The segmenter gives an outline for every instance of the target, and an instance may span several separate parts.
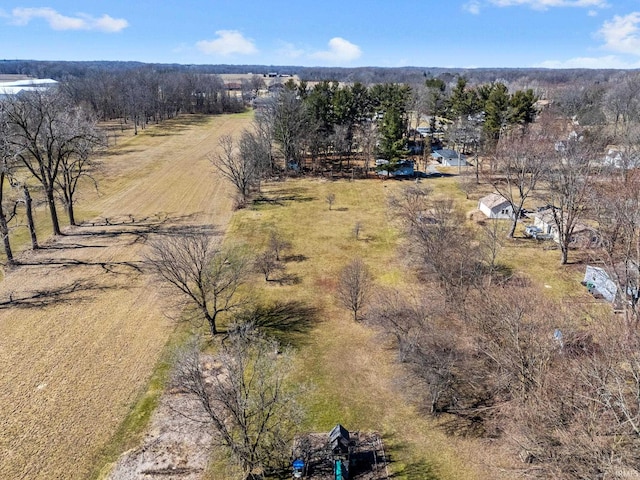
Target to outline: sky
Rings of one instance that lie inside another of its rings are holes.
[[[75,61],[96,60],[138,61],[152,63],[316,66],[353,67],[363,66],[396,67],[402,66],[459,68],[532,67],[563,68],[640,68],[640,0],[318,0],[314,1],[190,0],[171,2],[164,0],[95,0],[91,1],[45,0],[41,3],[13,3],[9,0],[0,0],[0,59],[59,60]]]

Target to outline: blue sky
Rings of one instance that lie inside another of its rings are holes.
[[[640,0],[322,0],[318,1],[184,0],[177,2],[142,0],[46,1],[34,5],[0,0],[0,59],[73,60],[132,60],[146,62],[193,64],[244,64],[322,66],[374,66],[471,67],[640,68]]]

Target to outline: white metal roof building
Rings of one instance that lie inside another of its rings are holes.
[[[52,79],[24,79],[26,80],[21,80],[6,82],[0,82],[0,98],[3,96],[8,96],[17,95],[24,92],[33,91],[45,91],[58,85],[58,82]]]

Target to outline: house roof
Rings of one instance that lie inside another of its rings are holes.
[[[535,218],[539,218],[538,219],[546,224],[554,224],[555,222],[553,212],[551,208],[540,211],[531,214],[531,217]]]
[[[531,217],[540,219],[543,222],[548,225],[556,226],[553,211],[551,208],[530,214]],[[586,231],[591,231],[595,232],[597,230],[593,227],[585,224],[584,223],[576,222],[573,229],[573,234],[575,234]]]
[[[455,150],[449,149],[441,149],[439,150],[434,150],[432,154],[433,156],[437,158],[450,159],[458,159],[458,155],[459,155]],[[461,159],[465,159],[464,155],[460,154],[460,160]]]
[[[498,193],[492,193],[480,199],[480,203],[486,206],[492,210],[497,207],[501,206],[506,203],[510,203],[507,199]]]

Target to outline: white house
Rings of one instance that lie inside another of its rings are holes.
[[[582,223],[575,223],[569,242],[569,246],[576,248],[590,248],[599,245],[601,240],[599,234],[596,229]],[[554,217],[553,210],[551,208],[529,215],[534,221],[534,225],[540,229],[542,234],[550,235],[556,243],[560,243],[560,237],[558,228]]]
[[[432,157],[438,161],[444,166],[467,166],[466,157],[460,153],[454,150],[450,149],[439,149],[441,150],[436,150],[432,153]]]
[[[622,169],[628,169],[637,168],[640,164],[640,160],[635,152],[633,153],[614,146],[609,146],[605,155],[601,162],[602,165]]]
[[[486,217],[494,219],[513,219],[514,215],[513,207],[507,199],[498,193],[493,193],[479,199],[478,208]]]
[[[532,214],[531,216],[534,221],[534,226],[538,227],[542,234],[548,235],[552,235],[552,237],[555,242],[559,242],[559,235],[556,223],[554,217],[552,209],[549,208]]]

